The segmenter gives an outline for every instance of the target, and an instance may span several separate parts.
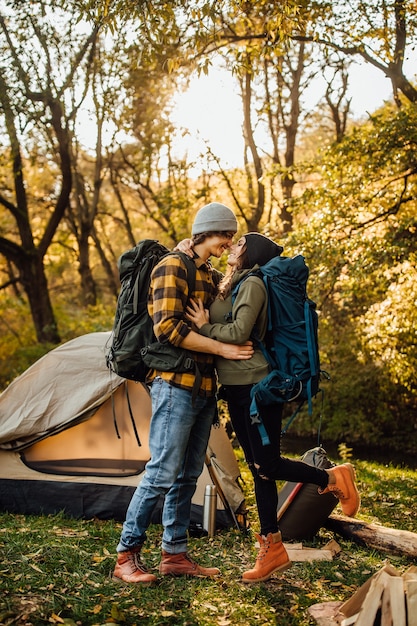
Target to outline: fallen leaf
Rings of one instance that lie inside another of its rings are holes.
[[[119,609],[119,608],[118,604],[114,603],[113,605],[112,603],[111,614],[111,618],[112,618],[117,621],[125,621],[125,617],[123,611]]]
[[[212,611],[217,613],[218,611],[218,607],[209,603],[204,603],[201,605],[208,609]]]
[[[30,567],[36,571],[43,574],[45,572],[35,565],[31,564],[29,564]]]

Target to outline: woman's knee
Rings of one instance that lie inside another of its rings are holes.
[[[261,479],[269,481],[275,481],[276,469],[276,462],[263,462],[261,465],[255,464],[255,467],[258,475]]]
[[[248,462],[248,467],[250,470],[254,479],[261,479],[265,481],[275,482],[274,473],[274,464],[262,463],[261,465],[255,462]]]

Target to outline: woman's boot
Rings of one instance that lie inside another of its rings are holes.
[[[260,547],[254,568],[243,573],[242,581],[246,583],[255,583],[269,579],[274,572],[287,570],[292,565],[282,541],[281,532],[279,531],[275,533],[269,533],[266,537],[256,534]]]

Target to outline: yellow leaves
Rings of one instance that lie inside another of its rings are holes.
[[[119,609],[119,608],[118,604],[114,603],[112,605],[111,612],[111,616],[113,620],[120,621],[122,622],[125,621],[125,615],[123,611]]]
[[[93,587],[98,588],[101,586],[100,583],[94,581],[88,578],[86,578],[85,583]]]
[[[53,614],[49,617],[48,622],[54,624],[63,624],[69,626],[76,626],[76,622],[71,618],[62,618],[54,613],[51,613]]]
[[[114,555],[109,552],[106,548],[103,548],[103,555],[95,553],[92,557],[94,564],[98,564],[109,558],[114,558]]]
[[[218,607],[214,605],[209,603],[203,602],[201,606],[208,609],[213,612],[218,612]]]
[[[54,527],[52,531],[56,536],[63,537],[88,537],[90,533],[86,530],[78,530],[58,527]]]
[[[173,73],[176,70],[181,66],[181,59],[177,58],[172,58],[171,56],[165,63],[165,65],[169,74]]]
[[[41,569],[35,565],[31,563],[29,563],[29,567],[30,567],[34,570],[40,573],[44,573],[42,569]]]
[[[92,557],[93,562],[96,564],[100,563],[109,558],[108,556],[104,556],[96,554],[95,553]]]

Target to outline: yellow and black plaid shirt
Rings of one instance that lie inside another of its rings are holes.
[[[154,269],[152,274],[148,304],[148,311],[154,322],[154,331],[157,338],[161,343],[169,342],[175,346],[181,346],[182,340],[187,336],[191,329],[191,324],[186,320],[184,315],[189,293],[186,263],[177,255],[168,255],[162,259]],[[215,297],[218,283],[222,275],[213,268],[210,263],[196,257],[194,261],[196,265],[196,273],[195,288],[190,297],[196,300],[200,298],[204,304],[205,309],[209,307]],[[202,375],[199,395],[210,396],[216,393],[216,381],[213,356],[205,353],[190,351]],[[148,375],[148,382],[154,379],[157,375],[174,385],[191,391],[195,380],[194,373],[158,372],[154,370]]]

